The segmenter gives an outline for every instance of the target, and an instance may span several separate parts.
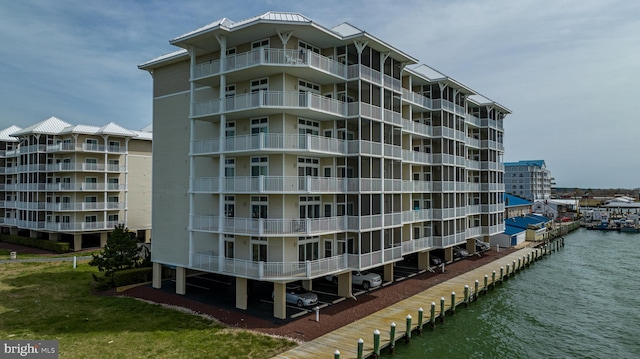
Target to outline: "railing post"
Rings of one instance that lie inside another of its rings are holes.
[[[373,334],[374,346],[374,348],[373,353],[375,358],[378,358],[380,355],[380,331],[376,329]]]
[[[433,329],[434,326],[435,328],[435,315],[436,303],[434,302],[431,303],[430,319],[430,323]]]
[[[259,261],[258,264],[258,276],[259,278],[263,278],[264,274],[264,263],[263,261]]]
[[[452,314],[455,313],[455,302],[456,294],[453,290],[451,293],[451,310]]]
[[[312,273],[311,265],[311,261],[307,260],[305,264],[306,266],[306,275],[307,277],[311,277],[311,271]]]
[[[395,341],[396,323],[394,322],[392,322],[390,326],[390,345],[389,343],[390,352],[393,353],[395,346]]]

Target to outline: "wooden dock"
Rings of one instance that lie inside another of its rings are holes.
[[[419,328],[419,308],[423,308],[423,326],[429,325],[432,319],[435,323],[440,320],[441,308],[445,309],[444,318],[451,313],[451,309],[466,302],[465,297],[465,285],[468,286],[468,302],[504,279],[500,277],[501,269],[505,278],[524,268],[535,261],[558,247],[552,246],[542,248],[523,248],[487,264],[427,289],[421,293],[403,300],[377,312],[278,355],[273,359],[292,359],[335,358],[336,349],[340,353],[339,358],[358,358],[358,342],[361,337],[364,342],[362,346],[362,359],[374,355],[374,331],[379,330],[379,349],[385,348],[390,345],[390,333],[391,323],[396,323],[395,342],[405,337],[407,333],[407,316],[411,315],[411,332]],[[435,317],[431,318],[432,303],[435,303]],[[475,280],[479,282],[478,293],[474,293],[476,287]],[[455,292],[455,301],[452,306],[452,292]],[[485,288],[485,274],[488,278]]]

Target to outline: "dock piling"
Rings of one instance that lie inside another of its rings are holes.
[[[435,313],[436,303],[432,301],[431,306],[430,319],[430,323],[433,329],[435,326]]]
[[[451,307],[450,309],[452,313],[453,315],[455,311],[455,297],[456,295],[454,291],[452,291],[451,294]]]
[[[445,298],[443,297],[441,297],[440,302],[440,319],[442,323],[444,323],[445,313]]]
[[[374,354],[373,352],[374,358],[379,358],[380,354],[380,331],[376,329],[373,334],[374,346]]]
[[[421,306],[418,310],[418,322],[417,331],[419,335],[422,331],[423,323],[423,309]]]
[[[406,317],[406,329],[405,340],[407,343],[410,342],[411,338],[411,334],[412,330],[411,327],[412,317],[409,313]]]
[[[357,350],[357,359],[362,359],[363,357],[364,340],[361,338],[358,339]]]
[[[395,346],[395,339],[396,327],[396,323],[394,322],[392,322],[390,326],[390,345],[389,343],[390,352],[393,353]]]

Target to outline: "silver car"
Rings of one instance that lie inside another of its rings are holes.
[[[316,305],[318,302],[318,297],[316,293],[306,291],[306,290],[300,287],[293,288],[286,288],[286,302],[289,304],[293,304],[299,307]]]
[[[382,278],[378,274],[365,271],[355,271],[351,273],[352,279],[352,284],[363,287],[366,290],[377,287],[382,285]],[[325,279],[332,282],[337,285],[338,281],[337,277],[332,275],[327,275]]]

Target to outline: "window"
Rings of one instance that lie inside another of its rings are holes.
[[[110,142],[109,140],[109,151],[112,152],[119,152],[120,150],[120,141],[115,141],[111,140]]]
[[[267,196],[251,196],[251,208],[252,218],[268,218],[268,200]]]
[[[298,176],[302,177],[306,176],[319,177],[319,158],[307,158],[299,157],[298,160]]]
[[[232,159],[225,159],[225,177],[234,177],[235,175],[235,159],[231,158]]]
[[[252,253],[252,261],[267,261],[267,252],[268,254],[267,240],[266,238],[258,237],[251,237]]]
[[[98,168],[98,160],[95,158],[86,158],[85,161],[85,166],[84,166],[86,170],[97,170]]]
[[[118,214],[112,214],[108,215],[108,221],[111,222],[118,222],[119,218],[118,220]]]
[[[298,242],[299,256],[298,260],[300,261],[315,260],[319,259],[319,237],[299,237]]]
[[[299,199],[300,203],[299,204],[300,219],[308,218],[320,218],[320,196],[301,196]]]
[[[235,215],[235,196],[225,196],[224,199],[225,200],[224,207],[224,216],[227,217],[234,217]]]
[[[262,117],[264,118],[259,118],[251,119],[251,134],[266,133],[268,133],[268,118],[266,117]]]
[[[233,235],[224,234],[224,240],[225,246],[224,244],[225,256],[227,258],[234,258],[234,249],[235,239]]]
[[[252,42],[251,46],[253,50],[254,49],[262,47],[268,47],[269,45],[269,38],[253,42]]]
[[[268,174],[268,157],[264,156],[265,157],[252,157],[251,160],[251,176],[255,177],[260,176],[267,176]]]
[[[234,121],[230,121],[232,122],[226,122],[225,125],[225,137],[227,138],[234,137],[236,133],[236,125]]]
[[[108,161],[108,170],[111,171],[119,171],[119,160],[117,159],[111,159],[109,160]]]
[[[99,150],[98,140],[97,139],[87,138],[85,141],[86,145],[87,146],[85,146],[87,150],[95,151]]]
[[[97,216],[93,215],[89,215],[85,216],[85,222],[89,223],[93,223],[97,222]]]
[[[251,92],[253,93],[257,92],[261,90],[268,90],[268,78],[261,78],[263,79],[252,80],[251,83]]]
[[[95,196],[86,196],[85,199],[85,203],[96,203],[97,201],[97,197]]]
[[[299,45],[298,43],[299,49],[301,49],[308,50],[319,54],[320,53],[320,49],[319,48],[309,44],[302,41],[299,41]]]

